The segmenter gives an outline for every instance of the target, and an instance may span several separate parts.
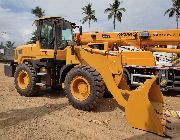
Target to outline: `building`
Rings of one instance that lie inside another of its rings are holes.
[[[14,59],[14,50],[12,49],[5,49],[3,57],[4,60],[8,60],[9,61]]]
[[[0,55],[2,55],[3,54],[4,56],[4,49],[0,49]]]
[[[1,61],[4,55],[4,49],[0,49],[0,59]]]

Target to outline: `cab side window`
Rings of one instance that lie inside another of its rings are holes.
[[[66,48],[67,46],[67,41],[72,41],[73,39],[72,33],[71,29],[67,29],[59,31],[59,36],[60,36],[58,40],[59,40],[58,45],[60,50],[61,49],[62,50]]]
[[[45,24],[43,26],[42,24],[40,36],[41,46],[42,49],[53,49],[54,48],[53,45],[54,41],[53,34],[53,27],[49,25]]]

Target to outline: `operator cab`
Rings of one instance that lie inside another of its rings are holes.
[[[44,17],[42,18],[38,18],[40,19],[36,20],[37,28],[37,40],[39,40],[40,44],[40,48],[43,49],[57,49],[61,50],[65,49],[68,45],[73,43],[73,28],[75,28],[75,23],[72,23],[68,21],[61,17]]]

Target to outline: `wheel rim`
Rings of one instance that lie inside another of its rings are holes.
[[[83,77],[82,76],[79,76],[75,77],[72,81],[70,86],[71,90],[71,92],[74,98],[80,101],[84,101],[85,100],[89,97],[90,93],[90,85],[88,81]]]
[[[28,74],[25,70],[21,70],[18,75],[17,82],[18,80],[18,84],[21,89],[26,89],[28,87],[29,83],[29,78]]]

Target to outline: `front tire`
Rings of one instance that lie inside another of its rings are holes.
[[[15,87],[18,93],[22,96],[27,96],[25,97],[33,96],[36,92],[36,82],[35,77],[36,73],[35,70],[32,65],[28,64],[27,65],[23,63],[23,64],[18,65],[15,72],[14,76],[15,80],[14,78]]]
[[[97,104],[100,98],[102,98],[104,93],[105,88],[101,75],[93,68],[86,66],[82,67],[77,67],[72,69],[67,75],[65,79],[65,92],[69,100],[70,104],[71,104],[76,108],[78,109],[87,111],[93,109]]]

